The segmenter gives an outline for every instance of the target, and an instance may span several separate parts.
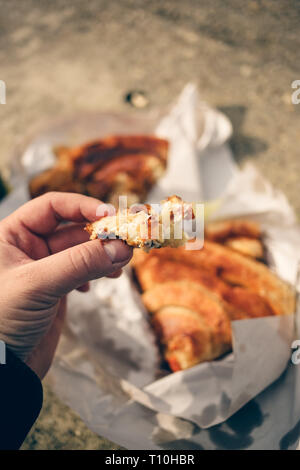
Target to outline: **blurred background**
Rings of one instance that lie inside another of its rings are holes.
[[[130,90],[142,90],[149,102],[145,110],[171,103],[189,80],[197,83],[201,97],[211,105],[220,109],[229,117],[233,125],[233,136],[230,143],[236,160],[241,164],[248,160],[253,161],[278,189],[283,190],[300,215],[300,202],[298,181],[300,170],[299,146],[300,142],[299,125],[300,105],[291,104],[292,82],[300,78],[300,34],[300,3],[296,0],[213,0],[209,2],[202,0],[91,0],[87,2],[80,0],[0,0],[0,79],[5,81],[7,86],[6,105],[0,105],[0,168],[4,170],[15,144],[44,123],[82,111],[111,110],[131,112],[131,108],[125,98]],[[23,446],[24,449],[118,449],[116,445],[93,434],[72,411],[58,401],[46,384],[44,407],[41,415]]]

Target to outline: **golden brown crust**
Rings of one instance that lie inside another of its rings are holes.
[[[164,351],[164,356],[173,371],[185,369],[203,361],[213,359],[230,350],[231,346],[231,321],[268,316],[293,313],[295,308],[295,293],[289,285],[280,279],[263,264],[239,253],[221,244],[206,240],[202,250],[188,251],[181,247],[176,249],[164,248],[147,254],[135,249],[132,263],[137,279],[144,292],[142,298],[146,307],[152,314],[152,321],[159,335]],[[221,239],[220,243],[226,244],[226,240]],[[247,238],[247,242],[258,240]]]
[[[110,161],[100,169],[95,172],[86,187],[89,194],[97,195],[98,199],[104,199],[108,196],[110,202],[116,193],[121,195],[132,194],[140,195],[138,200],[145,198],[147,193],[151,188],[155,182],[163,173],[165,168],[164,164],[159,157],[151,155],[141,154],[136,155],[128,155],[116,158]]]
[[[153,316],[152,323],[162,344],[165,349],[165,356],[173,371],[182,370],[203,361],[214,359],[216,353],[212,348],[212,331],[206,322],[195,312],[184,307],[174,306],[168,306],[161,309]]]
[[[268,303],[261,296],[242,287],[237,287],[229,285],[212,271],[205,268],[201,268],[169,259],[162,259],[161,254],[162,250],[140,255],[135,250],[132,263],[135,268],[135,272],[141,287],[144,291],[150,289],[156,285],[160,285],[172,279],[174,281],[187,281],[200,284],[228,303],[234,308],[231,313],[231,320],[246,318],[260,317],[274,315],[274,312]],[[136,262],[138,258],[140,262]],[[140,261],[143,257],[143,262]]]
[[[72,175],[69,170],[62,168],[58,167],[54,167],[54,168],[47,170],[39,175],[32,179],[30,183],[30,193],[33,198],[49,191],[58,191],[69,192],[84,193],[84,185],[79,182],[72,179]]]
[[[31,196],[35,197],[50,190],[80,192],[101,199],[106,202],[110,202],[117,195],[134,195],[135,199],[142,200],[153,185],[163,173],[166,167],[168,148],[168,141],[152,136],[112,136],[85,144],[74,148],[61,147],[54,149],[57,157],[57,162],[54,168],[48,170],[32,179],[29,185]]]
[[[253,292],[261,296],[270,306],[273,311],[278,315],[283,315],[293,313],[295,308],[295,296],[293,291],[289,285],[280,279],[263,264],[243,256],[241,254],[228,250],[224,247],[210,242],[206,242],[203,250],[203,256],[207,255],[205,263],[213,264],[216,270],[218,270],[221,278],[230,284],[244,287]]]
[[[146,307],[149,311],[154,313],[164,307],[169,306],[176,306],[185,307],[195,312],[208,324],[212,331],[213,335],[213,346],[214,350],[223,350],[224,343],[230,348],[231,342],[231,329],[229,317],[222,302],[202,286],[182,281],[171,281],[161,286],[156,286],[146,292],[141,296]]]
[[[220,294],[227,289],[226,284],[215,275],[208,270],[204,269],[200,270],[193,266],[168,259],[161,261],[160,252],[156,251],[147,256],[143,264],[138,264],[135,268],[139,282],[143,290],[147,290],[157,285],[161,285],[169,280],[178,281],[183,281],[198,282],[212,291]],[[136,258],[136,254],[134,254],[134,258]]]
[[[245,237],[250,238],[259,239],[261,235],[261,232],[259,224],[253,221],[242,219],[233,219],[231,220],[217,221],[213,222],[209,222],[205,224],[205,239],[212,241],[218,242],[222,242],[226,239],[236,237]]]
[[[222,296],[225,301],[239,310],[245,313],[244,318],[256,318],[268,316],[273,316],[275,313],[267,301],[266,301],[259,295],[255,293],[250,291],[246,287],[228,286],[227,290],[224,292]]]
[[[246,257],[217,243],[205,241],[203,249],[195,251],[190,251],[183,248],[172,250],[168,248],[162,248],[159,253],[161,260],[168,259],[185,263],[200,269],[206,269],[230,285],[244,287],[262,297],[269,305],[276,315],[281,315],[293,313],[295,308],[295,296],[292,288],[273,273],[264,264]],[[142,262],[139,255],[133,262],[137,263]]]
[[[90,236],[90,240],[98,239],[97,238],[97,233],[95,232],[93,223],[88,223],[84,228],[84,230],[88,232]]]
[[[264,255],[264,251],[262,243],[260,240],[243,237],[237,237],[235,238],[228,238],[224,243],[224,245],[238,252],[243,255],[258,259],[263,259]]]

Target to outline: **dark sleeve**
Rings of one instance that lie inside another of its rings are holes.
[[[42,406],[43,398],[43,391],[41,382],[34,372],[10,351],[6,347],[6,364],[0,364],[0,449],[17,449],[20,447],[39,414]]]

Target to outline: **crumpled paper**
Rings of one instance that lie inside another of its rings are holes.
[[[184,440],[186,448],[201,447],[200,441],[205,440],[205,448],[217,447],[228,448],[221,434],[217,443],[213,433],[217,424],[229,419],[223,426],[227,426],[233,414],[257,395],[269,385],[278,379],[285,370],[291,354],[291,344],[295,334],[294,315],[247,320],[233,322],[233,353],[220,360],[200,364],[188,370],[175,373],[160,378],[159,357],[153,333],[149,325],[147,314],[132,283],[130,270],[126,270],[119,280],[103,279],[93,282],[91,291],[83,295],[75,291],[70,295],[67,325],[49,379],[58,395],[78,412],[91,429],[129,448],[177,448]],[[151,122],[157,134],[168,138],[171,142],[170,164],[166,175],[149,196],[149,200],[157,202],[155,198],[175,192],[187,200],[199,200],[221,197],[213,217],[247,216],[261,222],[265,231],[270,263],[275,271],[290,282],[295,283],[298,260],[300,233],[292,210],[284,196],[273,189],[269,183],[250,165],[241,171],[237,169],[224,142],[229,137],[231,129],[227,119],[198,101],[197,91],[193,85],[188,85],[174,107],[164,116],[159,116]],[[22,156],[27,175],[37,156],[41,159],[46,148],[48,154],[54,139],[41,140]],[[300,413],[299,404],[295,401],[293,418],[280,420],[288,431]],[[196,435],[198,427],[212,429],[199,440]],[[289,380],[297,387],[298,381],[295,369],[289,372]],[[236,442],[237,448],[252,447],[253,438],[250,442]],[[286,400],[287,390],[280,389],[277,400]],[[130,124],[136,128],[132,120],[124,132],[129,132]],[[266,407],[271,406],[267,399],[263,399]],[[253,448],[260,448],[256,440]]]

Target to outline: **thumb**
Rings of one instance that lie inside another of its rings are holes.
[[[60,297],[75,289],[91,280],[108,275],[118,270],[128,263],[132,255],[132,249],[124,242],[120,240],[115,240],[103,241],[96,239],[75,246],[60,252],[30,263],[30,271],[31,286],[45,292],[50,295],[56,297]]]

